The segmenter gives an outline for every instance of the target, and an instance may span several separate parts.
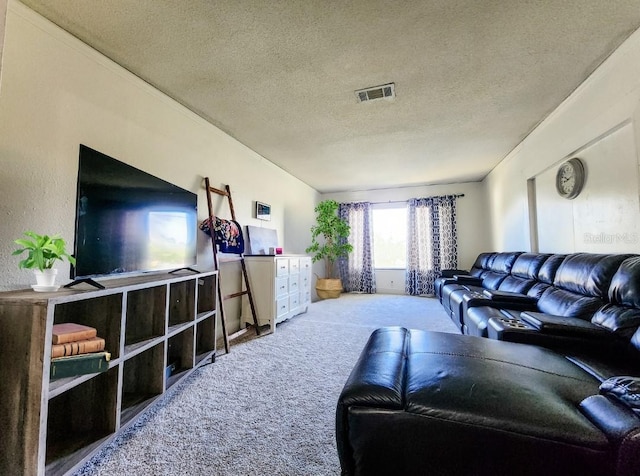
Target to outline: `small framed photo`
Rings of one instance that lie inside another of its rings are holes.
[[[271,206],[265,203],[260,202],[256,201],[256,218],[261,220],[270,221],[271,217]]]

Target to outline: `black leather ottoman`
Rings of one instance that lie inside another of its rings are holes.
[[[640,475],[640,419],[627,407],[598,394],[600,381],[561,355],[540,347],[468,336],[393,328],[379,329],[373,333],[340,396],[336,416],[336,437],[341,466],[344,475],[614,475]]]

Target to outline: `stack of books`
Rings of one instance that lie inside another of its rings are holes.
[[[52,338],[50,379],[56,379],[73,376],[107,371],[110,353],[105,351],[105,339],[98,337],[96,328],[74,323],[53,324]]]

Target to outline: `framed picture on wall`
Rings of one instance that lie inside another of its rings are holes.
[[[267,204],[257,201],[256,202],[256,206],[255,210],[256,210],[255,216],[256,218],[261,220],[270,221],[271,217],[271,206]]]

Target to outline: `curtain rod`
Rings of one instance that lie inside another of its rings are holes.
[[[372,201],[368,203],[374,204],[378,204],[397,203],[406,203],[409,199],[405,200],[399,200],[391,201],[393,200],[385,201],[380,201],[376,202]],[[457,198],[463,197],[466,195],[464,194],[453,194],[453,196]]]

